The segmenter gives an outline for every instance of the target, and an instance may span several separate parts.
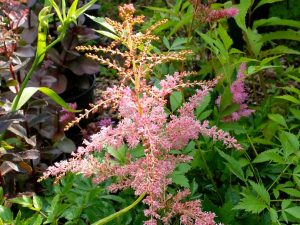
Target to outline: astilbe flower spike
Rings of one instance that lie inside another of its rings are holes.
[[[118,123],[113,126],[103,126],[100,131],[84,141],[84,146],[78,148],[76,152],[72,153],[72,158],[55,164],[47,169],[42,179],[52,176],[61,177],[67,172],[79,173],[92,178],[94,183],[100,183],[112,177],[117,177],[117,181],[108,187],[109,191],[114,192],[131,187],[137,195],[147,194],[143,201],[149,207],[143,212],[150,219],[144,222],[145,225],[156,225],[159,220],[167,225],[174,216],[180,216],[181,224],[188,225],[192,224],[207,225],[215,224],[214,220],[215,214],[202,211],[200,201],[184,201],[185,197],[189,195],[188,189],[174,196],[170,194],[166,195],[167,188],[172,182],[170,176],[178,163],[186,163],[191,161],[192,157],[182,154],[170,154],[171,149],[182,150],[190,140],[197,139],[200,135],[211,136],[214,140],[223,141],[228,148],[242,149],[235,139],[225,132],[219,130],[215,127],[209,127],[208,121],[201,122],[196,119],[193,112],[197,105],[201,104],[204,98],[217,83],[218,78],[212,81],[202,82],[184,82],[185,78],[194,73],[183,72],[167,75],[159,84],[160,88],[150,85],[147,78],[155,65],[172,60],[185,60],[184,56],[190,51],[168,53],[160,55],[151,52],[151,41],[158,38],[149,32],[136,34],[133,30],[134,24],[143,22],[143,16],[133,17],[134,7],[130,4],[119,8],[120,16],[122,23],[106,19],[109,24],[114,27],[119,38],[107,47],[85,46],[78,47],[78,51],[90,51],[87,56],[117,70],[122,78],[122,84],[107,89],[102,100],[99,104],[105,106],[109,103],[118,111],[120,119]],[[168,115],[164,110],[169,95],[175,90],[198,85],[200,89],[178,110],[178,115]],[[125,161],[120,162],[105,150],[116,151],[128,145],[128,150]],[[130,154],[130,150],[138,146],[142,146],[144,150],[142,157],[136,158]],[[107,57],[96,54],[100,52],[125,59],[123,63]],[[95,157],[96,152],[106,151],[104,157],[100,160]],[[124,44],[127,50],[121,51],[117,48],[120,44]]]
[[[190,0],[191,4],[192,3],[194,10],[194,14],[197,19],[201,22],[204,23],[217,21],[223,18],[230,18],[236,16],[238,13],[239,12],[237,8],[233,7],[228,8],[224,9],[212,9],[211,6],[215,1],[216,0],[208,0],[207,3],[207,4],[202,3],[202,0]]]
[[[233,103],[239,104],[239,109],[231,114],[223,118],[222,119],[223,122],[228,122],[237,121],[242,117],[248,117],[255,111],[250,109],[249,109],[246,103],[245,102],[248,97],[248,95],[246,91],[244,86],[244,82],[246,67],[246,63],[242,63],[239,68],[237,75],[237,79],[233,82],[230,88],[230,90],[232,94],[232,99]]]

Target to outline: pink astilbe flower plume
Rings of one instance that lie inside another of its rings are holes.
[[[230,87],[230,90],[232,94],[232,99],[233,103],[239,104],[239,109],[228,116],[226,116],[221,120],[224,122],[238,121],[241,117],[248,117],[255,111],[250,109],[249,109],[246,103],[245,102],[248,97],[248,95],[246,91],[244,86],[244,82],[246,67],[246,63],[242,63],[239,68],[237,75],[237,79],[234,81]]]
[[[204,98],[217,83],[218,78],[212,81],[202,82],[183,82],[187,77],[193,75],[193,73],[184,72],[166,76],[160,83],[160,89],[149,84],[147,78],[155,65],[172,60],[184,60],[184,55],[191,53],[187,51],[159,55],[149,52],[150,42],[158,38],[149,32],[136,34],[133,30],[134,24],[143,22],[143,16],[133,17],[134,7],[130,5],[123,5],[119,10],[123,23],[110,20],[105,20],[116,29],[119,40],[114,41],[109,47],[95,47],[87,46],[78,48],[79,51],[92,51],[87,56],[116,69],[123,80],[121,85],[110,88],[106,90],[103,101],[98,104],[107,107],[108,103],[113,105],[114,109],[118,111],[120,119],[114,126],[103,126],[99,132],[91,136],[89,140],[84,140],[84,146],[78,148],[76,152],[72,153],[72,158],[58,163],[48,168],[42,179],[52,176],[59,178],[69,171],[76,173],[81,173],[87,177],[91,177],[94,183],[100,183],[112,177],[117,177],[116,181],[108,187],[109,191],[114,192],[131,187],[137,195],[147,194],[143,201],[149,207],[143,212],[150,219],[144,222],[145,225],[154,225],[160,221],[164,224],[168,224],[173,217],[179,216],[182,224],[188,225],[192,224],[207,225],[214,224],[215,213],[202,212],[200,201],[184,201],[185,197],[190,194],[188,190],[181,192],[174,196],[167,193],[168,187],[172,182],[171,175],[179,163],[189,163],[193,158],[183,154],[170,154],[171,149],[181,151],[191,140],[198,139],[199,135],[209,136],[217,141],[222,141],[229,148],[241,149],[241,147],[233,137],[215,127],[209,127],[207,120],[202,123],[194,117],[194,109],[203,102]],[[168,97],[173,91],[193,86],[200,86],[199,90],[184,103],[176,115],[170,115],[166,113],[165,108],[168,102]],[[124,63],[115,63],[113,58],[104,58],[95,54],[99,51],[124,58]],[[125,147],[129,149],[124,154],[125,159],[121,161],[114,157],[113,151],[119,151]],[[129,153],[138,146],[143,148],[143,156],[135,157]],[[105,157],[96,160],[95,153],[104,151]],[[117,46],[123,43],[127,49],[121,53]],[[139,47],[143,42],[143,48]]]
[[[208,0],[207,3],[207,4],[202,3],[202,0],[190,0],[191,4],[192,3],[194,10],[194,14],[197,19],[201,22],[203,23],[212,22],[219,20],[223,18],[230,18],[236,16],[238,13],[239,12],[237,8],[233,7],[228,8],[224,9],[212,9],[211,5],[216,1],[214,0]]]

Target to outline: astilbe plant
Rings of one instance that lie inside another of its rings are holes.
[[[184,72],[168,75],[159,83],[159,87],[150,85],[147,78],[156,65],[173,60],[183,61],[186,55],[191,53],[190,51],[172,52],[161,54],[152,53],[151,41],[158,39],[151,33],[154,29],[166,21],[159,22],[143,33],[135,33],[133,29],[134,25],[143,23],[143,16],[133,17],[135,10],[132,3],[119,7],[119,13],[122,23],[106,19],[106,22],[114,28],[117,38],[108,47],[84,46],[77,47],[78,51],[88,51],[87,56],[117,70],[122,79],[121,85],[107,89],[102,102],[97,105],[105,107],[111,105],[119,112],[120,121],[114,126],[103,127],[100,132],[91,136],[89,140],[84,140],[84,146],[78,148],[76,152],[72,153],[72,158],[58,163],[48,168],[42,179],[53,176],[58,179],[68,172],[79,173],[92,178],[95,183],[100,183],[110,178],[114,178],[114,183],[109,186],[109,191],[114,192],[131,187],[141,199],[145,196],[143,202],[149,207],[143,212],[150,219],[143,224],[153,225],[160,221],[167,225],[176,216],[180,217],[181,224],[197,224],[206,225],[215,224],[214,220],[215,214],[210,212],[202,212],[200,200],[188,201],[183,201],[189,194],[189,190],[183,190],[174,195],[167,192],[167,187],[173,183],[170,176],[178,163],[189,162],[193,158],[183,154],[171,154],[171,150],[182,150],[191,139],[196,139],[201,135],[209,136],[216,140],[223,141],[227,148],[243,149],[228,133],[213,127],[209,127],[208,121],[201,122],[195,119],[194,110],[203,100],[219,79],[203,82],[194,82],[184,81],[192,73]],[[173,115],[169,115],[165,110],[167,103],[167,97],[175,90],[198,85],[201,88]],[[125,154],[125,160],[119,161],[110,154],[112,148],[117,152],[124,145],[128,146],[129,151]],[[129,152],[139,145],[143,146],[144,152],[142,157],[135,157]],[[108,59],[98,53],[109,53],[112,57]],[[119,61],[113,61],[114,57],[124,59],[123,63]],[[106,153],[99,161],[98,152]],[[126,51],[119,50],[120,45],[125,45]]]

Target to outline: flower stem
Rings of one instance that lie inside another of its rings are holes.
[[[138,199],[137,199],[130,205],[125,208],[124,208],[121,210],[106,217],[92,224],[93,225],[101,225],[105,224],[118,217],[122,215],[127,212],[133,208],[145,197],[146,193],[144,193],[140,195]]]

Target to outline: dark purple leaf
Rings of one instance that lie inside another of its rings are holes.
[[[95,61],[91,59],[87,58],[83,56],[79,57],[78,60],[74,61],[72,61],[68,66],[68,68],[72,70],[72,72],[76,74],[76,75],[93,74],[99,72],[99,64]]]
[[[10,112],[5,115],[0,117],[0,133],[6,130],[7,130],[7,129],[13,122],[17,122],[24,121],[25,119],[23,115],[17,112]]]

